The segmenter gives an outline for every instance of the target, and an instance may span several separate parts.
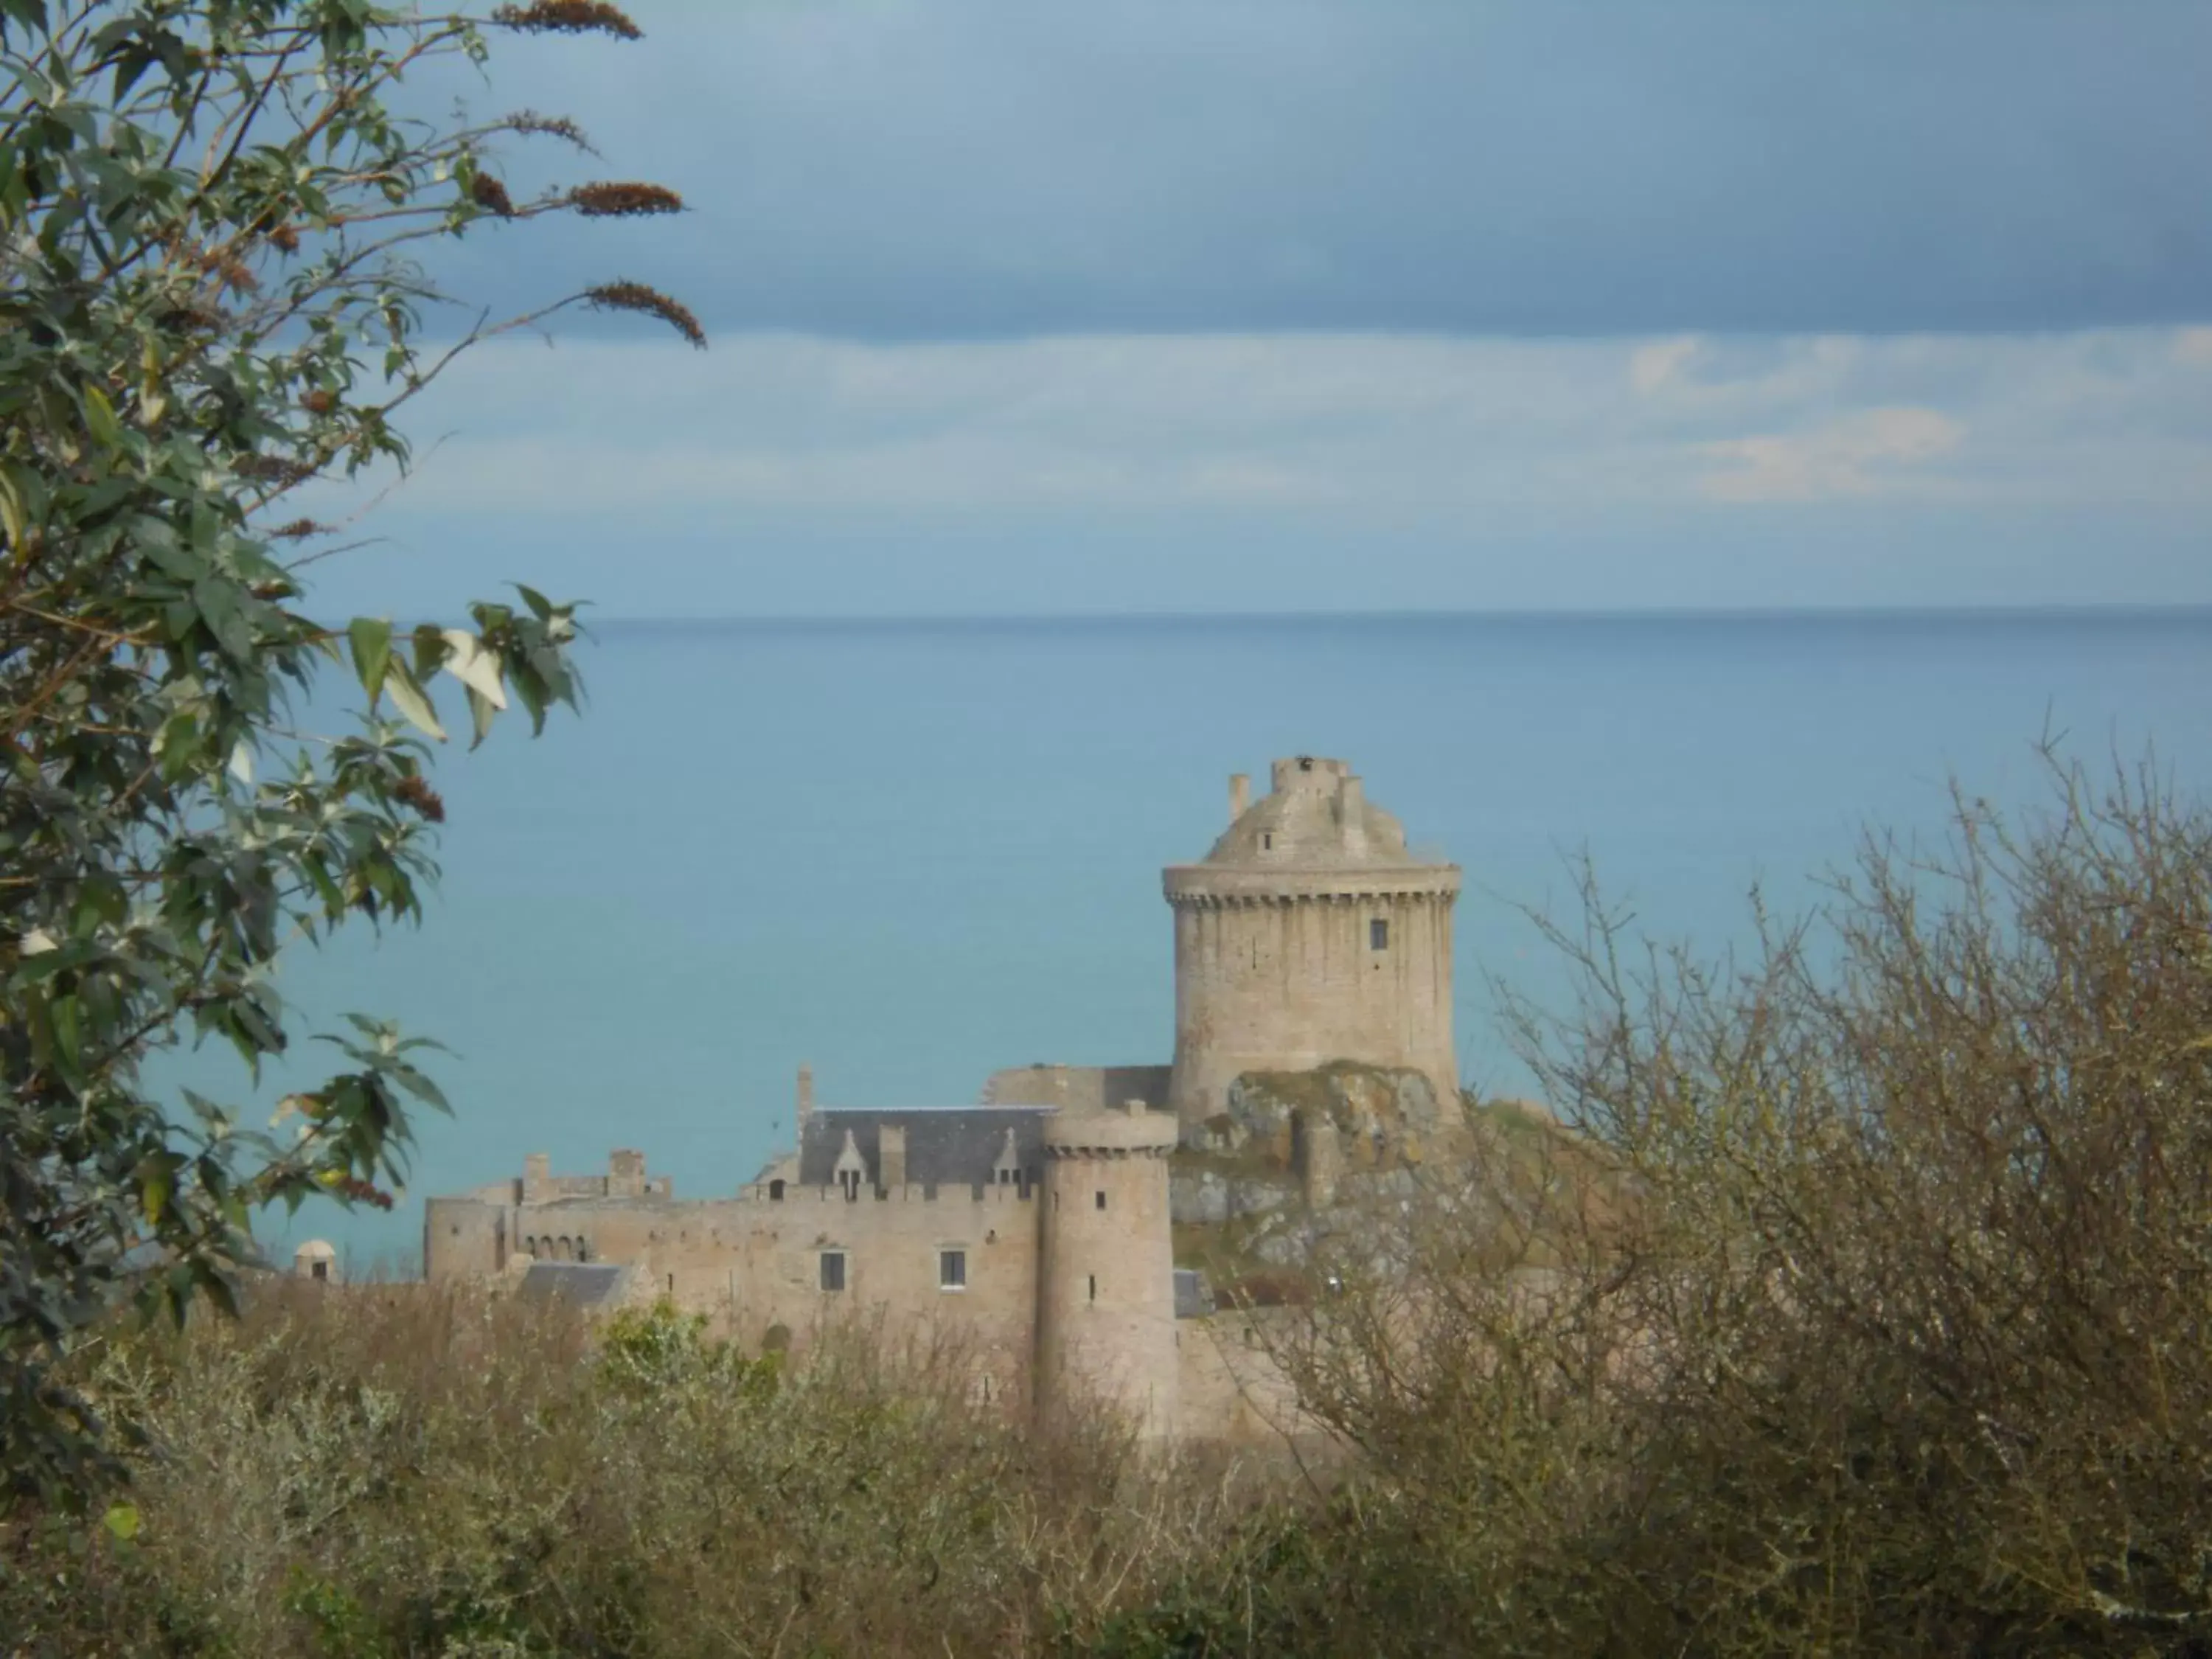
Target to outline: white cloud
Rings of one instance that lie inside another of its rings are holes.
[[[1905,407],[1871,410],[1844,416],[1802,432],[1721,441],[1705,444],[1702,452],[1717,461],[1734,464],[1698,480],[1700,493],[1717,501],[1813,501],[1869,495],[1907,485],[1909,469],[1923,466],[1956,448],[1966,434],[1960,423],[1932,409]]]
[[[1745,503],[1939,500],[1950,504],[2212,507],[2212,384],[2200,371],[2212,328],[2057,336],[1524,340],[1394,336],[1135,336],[883,345],[766,334],[721,339],[704,356],[657,343],[501,342],[464,361],[410,413],[418,435],[448,434],[394,499],[403,510],[517,520],[804,523],[819,515],[1073,523],[1158,513],[1367,526],[1463,526],[1498,513],[1623,519],[1656,504],[1722,513]]]
[[[1694,335],[1658,340],[1638,348],[1630,357],[1630,380],[1637,392],[1648,397],[1658,392],[1675,380],[1680,371],[1696,356],[1701,343]]]

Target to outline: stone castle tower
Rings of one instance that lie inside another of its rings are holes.
[[[1110,1402],[1132,1415],[1148,1437],[1172,1433],[1176,1420],[1179,1365],[1167,1159],[1178,1141],[1176,1121],[1135,1101],[1119,1112],[1061,1110],[1045,1119],[1035,1371],[1036,1405],[1047,1415],[1091,1399]]]
[[[1231,824],[1202,862],[1165,870],[1165,895],[1175,913],[1176,1037],[1170,1093],[1186,1142],[1200,1139],[1207,1119],[1224,1111],[1230,1086],[1241,1073],[1305,1070],[1338,1060],[1418,1071],[1430,1081],[1442,1111],[1456,1118],[1458,1081],[1452,1021],[1452,908],[1462,883],[1458,866],[1413,857],[1398,820],[1365,799],[1362,781],[1341,760],[1301,757],[1273,762],[1271,793],[1254,804],[1245,775],[1231,778]]]

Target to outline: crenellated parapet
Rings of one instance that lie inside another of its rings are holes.
[[[1044,1121],[1042,1146],[1048,1160],[1124,1159],[1133,1157],[1166,1157],[1175,1150],[1178,1140],[1175,1120],[1167,1114],[1151,1111],[1143,1101],[1129,1101],[1119,1111],[1066,1111],[1053,1114]]]
[[[773,1180],[746,1184],[738,1188],[735,1201],[743,1204],[800,1206],[885,1203],[948,1206],[966,1203],[979,1206],[1005,1206],[1030,1202],[1034,1189],[1027,1183],[961,1182],[937,1184],[910,1182],[894,1187],[860,1185],[856,1190],[836,1185],[805,1185]]]
[[[1285,908],[1310,904],[1364,905],[1379,899],[1432,900],[1447,905],[1455,902],[1461,890],[1461,876],[1456,867],[1443,866],[1419,878],[1389,878],[1359,880],[1335,872],[1316,873],[1316,884],[1310,888],[1295,887],[1296,872],[1263,878],[1191,878],[1196,872],[1182,870],[1169,871],[1164,891],[1169,904],[1178,908]]]

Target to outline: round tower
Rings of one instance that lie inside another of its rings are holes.
[[[1176,1413],[1178,1367],[1167,1161],[1177,1141],[1176,1121],[1133,1101],[1120,1112],[1061,1109],[1045,1119],[1036,1334],[1036,1400],[1040,1414],[1048,1417],[1091,1401],[1116,1406],[1131,1414],[1147,1439],[1172,1434]]]
[[[1416,1070],[1428,1078],[1448,1121],[1458,1117],[1458,1080],[1452,1020],[1452,908],[1462,884],[1459,867],[1410,854],[1400,822],[1366,799],[1362,781],[1342,760],[1301,757],[1273,762],[1271,793],[1253,803],[1244,775],[1231,779],[1231,824],[1202,862],[1165,870],[1165,894],[1175,915],[1176,1039],[1170,1095],[1187,1141],[1201,1138],[1206,1120],[1225,1110],[1228,1087],[1244,1072],[1307,1070],[1338,1060]]]

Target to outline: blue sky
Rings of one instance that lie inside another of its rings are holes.
[[[533,226],[471,239],[439,266],[459,294],[523,305],[612,274],[647,279],[690,302],[715,337],[700,356],[623,319],[484,350],[416,407],[420,469],[389,495],[316,503],[382,539],[325,567],[336,605],[439,611],[515,575],[628,616],[2212,602],[2212,4],[2202,0],[635,0],[644,41],[503,43],[471,105],[574,113],[605,161],[517,148],[512,179],[652,177],[680,189],[695,210],[671,224]]]

